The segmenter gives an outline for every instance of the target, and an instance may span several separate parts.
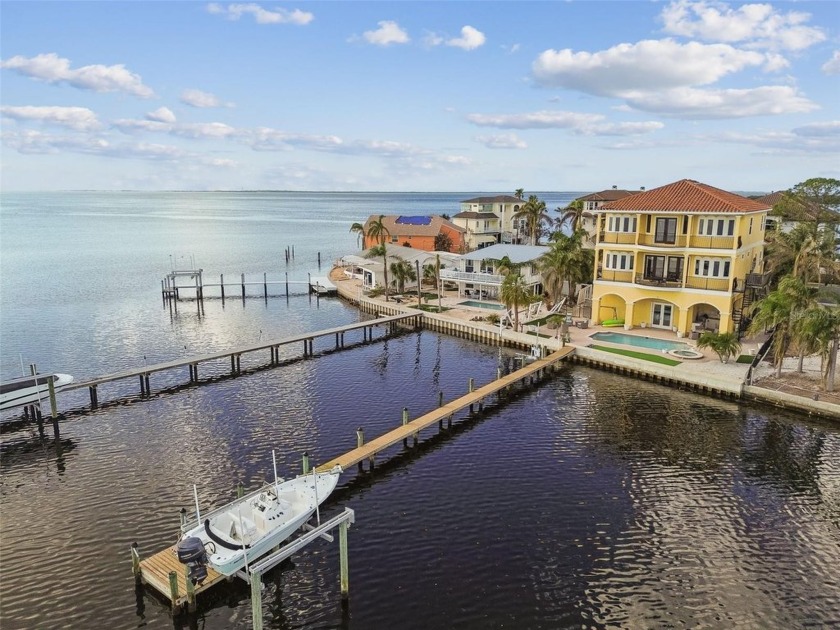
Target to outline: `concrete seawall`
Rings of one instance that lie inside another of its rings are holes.
[[[619,374],[657,382],[667,386],[676,386],[720,398],[749,401],[804,413],[813,416],[840,421],[840,405],[744,384],[744,373],[720,374],[698,369],[689,363],[679,369],[571,343],[576,349],[566,360]],[[342,282],[337,282],[339,297],[354,303],[365,313],[384,315],[420,312],[425,328],[494,345],[505,345],[527,350],[536,344],[551,352],[567,345],[557,338],[538,337],[481,322],[467,321],[442,314],[421,311],[406,305],[374,299],[363,295],[357,286]]]

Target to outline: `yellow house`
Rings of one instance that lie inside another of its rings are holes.
[[[740,333],[745,324],[743,313],[747,306],[766,289],[768,277],[763,272],[764,232],[768,205],[691,180],[686,179],[604,204],[596,209],[596,269],[592,292],[592,319],[597,324],[623,325],[625,329],[650,327],[671,330],[681,336],[697,337],[702,330]]]

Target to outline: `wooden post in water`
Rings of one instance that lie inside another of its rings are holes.
[[[188,610],[190,612],[195,612],[196,608],[196,600],[195,585],[189,575],[189,567],[185,565],[184,569]]]
[[[138,550],[138,545],[136,541],[131,544],[132,567],[132,571],[136,584],[139,584],[141,581],[140,558]]]
[[[51,415],[54,433],[54,438],[58,441],[59,435],[59,431],[56,396],[53,378],[48,381],[49,396],[51,411]]]
[[[348,549],[347,537],[348,525],[347,521],[342,521],[339,526],[340,567],[340,590],[342,599],[346,601],[349,597],[349,572]]]
[[[302,456],[302,471],[305,476],[310,472],[310,460],[308,452],[304,452]]]
[[[285,290],[286,296],[288,299],[289,295],[289,287],[288,272],[285,272]]]
[[[177,575],[176,571],[170,571],[168,575],[169,579],[170,594],[172,605],[172,609],[175,610],[178,608],[179,590],[177,580]]]
[[[267,274],[268,273],[264,272],[264,297],[266,300],[268,296],[267,293]]]
[[[468,392],[471,393],[474,391],[474,378],[470,376],[468,383]],[[471,403],[469,407],[469,411],[472,413],[474,410],[474,405]]]
[[[252,573],[250,578],[252,606],[253,630],[263,630],[262,606],[261,589],[261,574],[257,572]]]
[[[224,305],[225,297],[224,278],[224,274],[220,274],[220,278],[221,298]]]
[[[179,513],[181,526],[184,527],[187,523],[187,509],[182,507]]]
[[[444,403],[444,394],[441,390],[439,393],[439,396],[438,407],[442,407]]]
[[[321,267],[321,253],[319,252],[317,254],[317,258],[318,268],[320,271]]]
[[[236,488],[236,495],[237,499],[241,498],[244,496],[244,492],[245,490],[244,485],[240,482],[238,482]]]
[[[402,414],[402,425],[404,426],[408,424],[409,414],[408,409],[407,407],[403,407]],[[407,437],[403,439],[403,445],[407,447]]]
[[[364,444],[364,434],[363,427],[360,426],[356,431],[357,441],[357,448],[361,448]],[[359,472],[363,472],[363,464],[360,459],[358,466]]]
[[[244,300],[246,295],[245,282],[245,275],[243,272],[241,275],[241,284],[242,298],[244,302]]]

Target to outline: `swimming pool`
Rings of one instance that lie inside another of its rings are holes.
[[[688,344],[680,342],[676,342],[655,338],[611,332],[598,332],[592,335],[590,339],[612,343],[628,345],[651,349],[662,350],[681,350],[692,349]]]
[[[503,310],[505,309],[504,305],[477,301],[473,300],[468,300],[459,303],[458,306],[463,306],[493,310]]]

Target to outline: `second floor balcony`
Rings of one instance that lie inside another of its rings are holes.
[[[477,272],[472,272],[449,269],[440,269],[440,276],[442,280],[457,281],[479,284],[492,285],[501,285],[503,279],[503,275],[489,273]]]

